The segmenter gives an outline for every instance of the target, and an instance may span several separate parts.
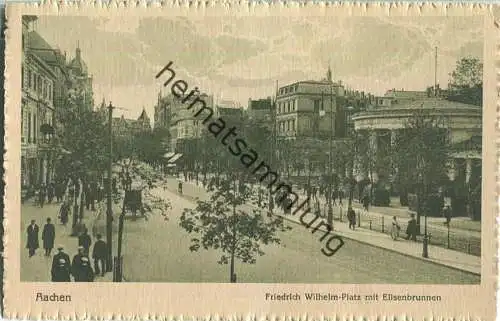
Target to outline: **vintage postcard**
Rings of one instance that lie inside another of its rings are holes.
[[[116,318],[281,319],[373,320],[386,319],[492,320],[495,316],[497,191],[496,184],[497,54],[500,38],[492,7],[476,5],[408,4],[257,3],[228,5],[190,2],[141,5],[7,4],[6,69],[5,73],[6,123],[5,317],[24,319]]]

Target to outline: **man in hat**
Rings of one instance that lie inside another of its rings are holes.
[[[42,233],[43,246],[45,250],[45,256],[50,256],[52,249],[54,245],[55,233],[55,228],[53,224],[51,223],[51,219],[47,217],[47,222],[44,227]]]
[[[38,225],[35,222],[35,220],[31,220],[31,224],[28,226],[27,231],[27,243],[26,248],[30,249],[29,250],[29,257],[31,257],[35,255],[36,248],[37,250],[39,246],[39,241],[38,237],[39,229]]]
[[[91,266],[90,261],[88,257],[85,256],[81,258],[81,262],[79,268],[79,274],[78,281],[81,282],[93,282],[94,280],[94,273]]]
[[[71,271],[70,263],[70,259],[68,254],[64,253],[63,246],[57,246],[58,254],[54,255],[52,264],[51,273],[53,282],[69,282],[71,281],[70,277]]]
[[[87,229],[84,229],[83,233],[79,236],[78,241],[78,245],[83,247],[84,249],[84,254],[88,256],[89,254],[89,250],[92,242],[89,234],[88,233]]]
[[[413,241],[417,241],[417,237],[416,239],[417,233],[417,223],[415,218],[415,214],[412,213],[411,215],[411,219],[409,220],[408,225],[406,230],[406,234],[407,234],[406,240],[410,240],[410,236]]]
[[[92,256],[94,260],[94,265],[95,273],[97,274],[101,274],[103,277],[106,271],[105,261],[107,254],[107,247],[106,243],[102,240],[102,236],[101,234],[97,234],[97,240],[95,244],[93,249]]]
[[[79,246],[78,248],[78,252],[73,258],[71,266],[71,274],[73,275],[75,283],[76,282],[81,282],[82,276],[83,278],[82,271],[82,260],[85,256],[88,259],[84,252],[84,248],[83,246]]]

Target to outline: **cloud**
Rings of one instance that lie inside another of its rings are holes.
[[[178,79],[184,79],[190,87],[199,86],[203,91],[236,100],[245,105],[249,97],[265,97],[274,93],[277,79],[281,85],[301,80],[322,79],[330,63],[335,79],[340,79],[357,89],[378,93],[394,87],[416,90],[425,88],[434,78],[434,47],[438,46],[438,78],[440,83],[445,83],[457,60],[466,55],[481,56],[483,51],[482,17],[400,17],[341,17],[305,16],[301,17],[271,16],[250,17],[246,16],[200,16],[188,17],[159,17],[141,18],[120,16],[105,18],[50,16],[40,17],[37,28],[41,35],[51,44],[73,55],[78,40],[83,56],[93,77],[96,91],[96,101],[100,102],[103,96],[140,113],[143,104],[148,109],[155,104],[158,92],[162,87],[162,80],[155,80],[156,73],[171,60]]]

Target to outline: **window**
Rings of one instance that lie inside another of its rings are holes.
[[[291,103],[289,100],[287,103],[287,112],[290,112],[291,110]]]
[[[33,143],[36,143],[37,139],[37,117],[36,113],[34,113],[33,118]]]
[[[27,137],[28,139],[28,143],[31,143],[32,139],[31,141],[31,131],[32,133],[31,128],[32,130],[31,125],[31,114],[32,113],[28,112],[28,125],[27,123],[28,129],[28,133]]]
[[[21,79],[22,89],[26,88],[25,87],[24,80],[25,80],[24,73],[24,66],[22,66],[21,73]]]
[[[45,98],[46,96],[46,81],[44,80],[42,80],[42,97]]]
[[[31,88],[35,91],[36,91],[37,85],[37,80],[38,80],[36,75],[37,74],[33,73],[33,88]]]
[[[38,78],[37,83],[38,87],[37,88],[37,92],[40,93],[42,92],[43,83],[42,82],[42,77],[40,76],[36,77]]]
[[[295,119],[293,119],[292,122],[292,129],[295,133],[296,129],[295,124]]]
[[[32,74],[31,70],[28,69],[27,76],[28,79],[26,80],[28,81],[27,88],[30,89],[31,89],[32,85]]]
[[[314,112],[315,114],[319,113],[320,108],[321,104],[321,100],[317,99],[315,100],[314,101]]]
[[[25,133],[24,129],[25,121],[24,122],[25,111],[23,107],[24,107],[25,102],[23,101],[22,100],[21,111],[21,142],[24,143],[25,141]]]

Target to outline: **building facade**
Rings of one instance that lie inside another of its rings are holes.
[[[22,77],[21,126],[21,181],[23,187],[33,187],[50,181],[52,173],[51,167],[53,165],[50,146],[50,136],[54,134],[54,123],[55,117],[54,94],[56,85],[60,83],[59,74],[43,58],[37,51],[48,48],[38,48],[41,37],[32,29],[36,16],[23,16],[22,47],[22,65],[21,69]],[[44,42],[43,47],[50,47]]]
[[[88,110],[93,110],[92,78],[88,73],[87,67],[81,56],[81,50],[77,47],[75,58],[68,63],[66,54],[48,44],[35,29],[37,16],[23,16],[22,43],[22,74],[21,139],[22,146],[21,167],[21,179],[23,187],[33,187],[50,182],[53,178],[59,152],[54,144],[54,138],[63,124],[57,123],[58,113],[63,113],[67,111],[68,96],[77,93],[84,98],[76,101],[81,103],[81,108]]]
[[[331,72],[329,71],[326,79],[319,81],[302,81],[280,87],[278,90],[276,101],[276,127],[278,136],[292,139],[296,139],[306,137],[325,138],[334,130],[337,123],[336,120],[339,114],[339,97],[343,97],[345,93],[342,84],[333,82],[331,78]]]
[[[358,182],[366,178],[375,183],[381,182],[389,187],[393,180],[392,176],[397,174],[397,167],[391,171],[391,161],[387,161],[389,152],[400,131],[406,128],[408,119],[418,111],[425,111],[428,115],[441,119],[442,127],[447,130],[451,146],[451,151],[448,176],[451,184],[469,186],[473,189],[480,188],[481,169],[482,107],[449,101],[443,98],[437,97],[432,93],[426,92],[411,92],[397,91],[393,89],[389,91],[383,97],[376,97],[376,106],[363,112],[355,114],[353,118],[355,129],[358,133],[364,133],[369,138],[367,142],[369,152],[376,164],[369,166],[359,158],[355,165],[355,177]],[[381,160],[377,165],[377,160]]]

